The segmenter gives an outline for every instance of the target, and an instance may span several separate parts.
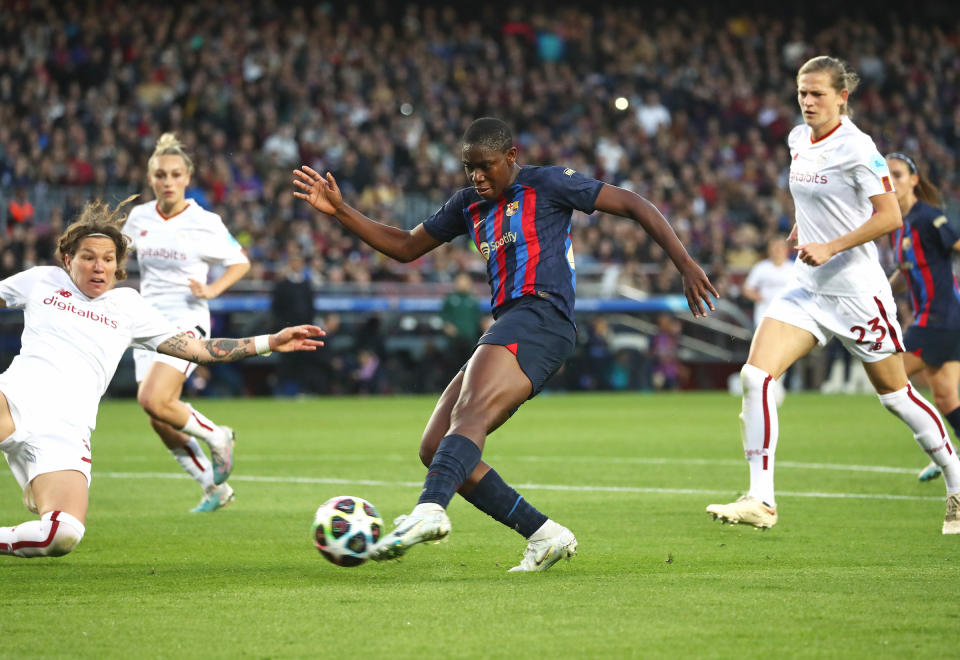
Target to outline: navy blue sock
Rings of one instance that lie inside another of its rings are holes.
[[[503,480],[495,470],[490,469],[473,490],[463,497],[484,513],[528,538],[548,520],[546,516],[531,505],[515,490],[507,484]]]
[[[954,432],[954,436],[960,441],[960,406],[949,413],[944,415],[945,418],[951,426]]]
[[[469,476],[481,460],[481,449],[472,441],[463,435],[451,434],[442,439],[431,462],[418,503],[436,503],[446,508],[459,487]]]

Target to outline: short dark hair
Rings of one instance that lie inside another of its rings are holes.
[[[501,152],[506,152],[514,145],[512,132],[505,122],[495,117],[482,117],[472,122],[463,135],[462,145],[475,145],[495,150]]]

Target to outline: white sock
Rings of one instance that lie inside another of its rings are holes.
[[[52,511],[43,515],[40,520],[32,520],[13,527],[0,527],[0,554],[14,555],[21,557],[55,556],[66,555],[75,548],[84,535],[85,527],[80,521],[71,515],[60,511]]]
[[[444,507],[437,503],[420,503],[422,504],[417,504],[411,512],[411,516],[423,513],[432,513],[445,511]]]
[[[188,404],[184,404],[190,409],[191,413],[185,425],[179,430],[204,441],[210,446],[220,446],[228,440],[227,434],[223,429],[201,413]]]
[[[778,438],[778,424],[777,405],[775,399],[775,382],[771,375],[753,365],[745,364],[740,371],[743,385],[742,410],[740,416],[743,445],[750,472],[750,484],[749,495],[771,506],[775,506],[774,485],[774,459]]]
[[[180,448],[170,450],[172,455],[186,472],[203,487],[205,491],[214,485],[212,465],[195,438],[190,437],[186,445]]]
[[[542,540],[556,536],[566,528],[548,518],[528,539],[530,541],[537,541]]]
[[[884,406],[908,425],[914,434],[914,438],[937,465],[941,467],[947,493],[951,494],[960,492],[960,461],[949,440],[942,420],[934,407],[927,402],[909,383],[906,387],[895,392],[878,396]]]

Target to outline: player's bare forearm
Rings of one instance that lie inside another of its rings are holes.
[[[253,338],[232,339],[228,338],[214,338],[206,340],[200,340],[190,336],[184,332],[168,339],[157,347],[158,352],[201,364],[236,361],[257,355]]]
[[[212,297],[217,297],[245,276],[250,269],[250,263],[239,263],[230,265],[224,270],[223,274],[208,286]]]
[[[875,208],[875,213],[865,222],[854,230],[830,241],[829,245],[834,254],[868,242],[885,235],[902,226],[903,222],[899,206],[893,193],[886,193],[870,198]]]
[[[648,234],[661,246],[681,273],[685,266],[693,261],[668,222],[656,207],[649,201],[633,192],[606,183],[601,190],[594,205],[597,210],[632,219],[640,224]]]
[[[343,226],[376,250],[392,258],[402,262],[411,261],[420,255],[411,257],[408,253],[407,244],[411,236],[408,231],[380,223],[366,216],[346,203],[337,209],[335,216]]]
[[[641,224],[647,233],[663,248],[682,276],[685,295],[691,312],[697,317],[706,315],[707,309],[715,309],[711,296],[718,298],[719,294],[697,263],[691,258],[668,222],[654,205],[639,195],[618,187],[605,184],[598,195],[595,205],[597,210],[632,219]]]

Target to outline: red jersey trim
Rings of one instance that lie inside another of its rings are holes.
[[[834,133],[843,125],[842,120],[837,126],[832,129],[827,133],[820,138],[814,139],[812,133],[810,137],[811,144],[815,144],[826,139]]]
[[[155,203],[155,208],[157,213],[162,219],[166,221],[178,216],[188,209],[190,206],[189,202],[181,211],[169,216],[166,216],[161,212],[159,207],[159,203]]]

